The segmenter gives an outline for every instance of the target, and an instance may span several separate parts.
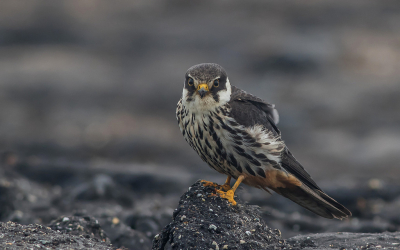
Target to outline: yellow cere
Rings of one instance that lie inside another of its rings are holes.
[[[199,89],[204,88],[207,92],[209,90],[208,85],[205,83],[201,84],[199,84],[197,88],[197,90],[201,90]]]

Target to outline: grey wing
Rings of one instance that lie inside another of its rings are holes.
[[[287,147],[286,147],[282,154],[281,162],[281,166],[288,172],[292,174],[306,185],[312,189],[321,190],[315,182],[301,164],[296,160]]]
[[[279,123],[279,116],[278,112],[275,108],[275,105],[273,104],[268,103],[261,99],[242,90],[234,86],[232,86],[232,91],[231,100],[241,100],[252,103],[256,107],[261,110],[273,121],[274,125]]]
[[[273,131],[276,135],[280,135],[280,132],[275,123],[273,118],[277,119],[277,112],[274,106],[253,95],[249,94],[244,91],[232,86],[232,94],[230,104],[232,108],[231,115],[238,123],[247,127],[251,127],[255,125],[262,125],[269,131]],[[287,148],[282,151],[281,158],[281,165],[284,170],[293,175],[306,185],[313,189],[321,190],[299,162],[296,160]]]
[[[309,210],[321,216],[328,218],[335,218],[342,219],[351,216],[351,212],[341,204],[337,202],[322,191],[300,163],[296,160],[287,147],[281,152],[281,166],[284,171],[291,174],[301,181],[303,185],[292,188],[277,188],[275,191],[288,198]],[[233,87],[230,105],[232,108],[230,115],[240,124],[249,127],[256,125],[263,125],[268,131],[272,131],[276,135],[280,136],[280,132],[276,126],[276,122],[278,119],[278,114],[273,105],[269,104],[262,100],[237,88]]]

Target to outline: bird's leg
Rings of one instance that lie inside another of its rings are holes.
[[[230,185],[231,177],[232,176],[228,176],[224,184],[222,186],[221,184],[220,190],[227,191],[231,189]]]
[[[217,191],[217,192],[221,198],[229,199],[228,200],[229,202],[233,204],[231,205],[235,205],[237,204],[235,200],[234,199],[234,194],[236,190],[245,177],[244,175],[240,175],[234,185],[231,189],[225,192],[218,190]]]

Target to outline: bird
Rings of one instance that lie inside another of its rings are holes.
[[[281,138],[281,133],[277,126],[280,118],[274,104],[269,103],[232,85],[225,70],[219,65],[214,63],[202,63],[191,67],[186,71],[182,95],[177,105],[176,115],[181,133],[186,141],[209,166],[218,172],[227,176],[226,181],[217,192],[221,197],[236,205],[234,198],[235,192],[241,183],[264,190],[268,192],[272,191],[289,199],[303,207],[320,216],[331,219],[343,219],[351,216],[351,212],[345,207],[326,194],[315,182],[301,164],[297,161]],[[232,178],[237,180],[231,188],[230,183]]]

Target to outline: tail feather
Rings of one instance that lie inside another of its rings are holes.
[[[335,218],[340,219],[346,218],[352,215],[349,210],[329,196],[321,190],[313,190],[304,184],[298,187],[288,188],[277,188],[276,192],[300,205],[309,210],[323,217],[331,219]]]

